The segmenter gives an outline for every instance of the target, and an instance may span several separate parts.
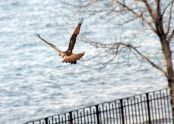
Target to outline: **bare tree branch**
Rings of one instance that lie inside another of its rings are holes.
[[[155,68],[160,71],[167,76],[167,74],[161,67],[154,63],[151,59],[146,56],[135,47],[131,44],[130,43],[116,42],[108,44],[107,43],[103,43],[99,42],[89,41],[89,39],[88,39],[83,36],[84,40],[82,41],[84,42],[97,47],[111,49],[117,49],[117,51],[120,47],[125,48],[129,48],[131,49],[138,54],[141,58],[145,60],[149,63]],[[115,54],[118,54],[118,50],[117,53]]]
[[[130,44],[129,43],[130,46],[128,47],[130,47],[139,55],[145,60],[149,63],[154,67],[160,71],[165,75],[167,76],[166,70],[165,72],[160,66],[159,66],[150,60],[147,56],[143,55],[140,51]]]
[[[170,12],[169,10],[169,16],[167,29],[166,35],[168,35],[169,31],[170,33],[170,28],[172,16],[172,12],[173,8],[174,0],[171,2]]]
[[[157,9],[157,13],[160,17],[161,15],[161,0],[156,0],[157,7],[156,11]]]
[[[134,15],[138,18],[145,22],[146,24],[150,26],[151,30],[152,29],[155,33],[156,31],[153,25],[151,24],[153,23],[151,23],[144,18],[143,13],[140,13],[140,14],[134,11],[134,10],[124,3],[122,3],[119,1],[117,1],[118,4],[125,8]],[[152,9],[148,10],[151,11],[151,10]],[[145,0],[145,1],[146,1],[147,0]]]
[[[139,17],[134,17],[132,18],[127,20],[122,22],[123,23],[118,24],[121,25],[126,24],[133,21],[137,19]]]
[[[172,33],[168,35],[167,40],[170,41],[171,41],[174,36],[174,28],[172,32]]]
[[[164,9],[162,13],[162,15],[164,15],[166,11],[171,4],[174,0],[171,0],[166,6],[165,8],[164,6]]]
[[[146,7],[149,12],[149,14],[154,21],[154,11],[153,11],[151,6],[150,5],[147,0],[143,0]]]

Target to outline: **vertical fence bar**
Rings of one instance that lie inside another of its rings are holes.
[[[100,124],[102,124],[103,120],[102,119],[102,111],[100,107],[98,109],[100,113],[99,116],[100,120]]]
[[[76,116],[78,124],[80,124],[79,117],[79,111],[77,109],[77,118]]]
[[[101,114],[103,115],[103,119],[102,120],[103,124],[107,124],[106,123],[105,119],[106,121],[105,117],[105,113],[104,104],[102,104],[102,109]]]
[[[120,104],[121,114],[122,124],[125,124],[124,111],[123,103],[123,99],[120,99]]]
[[[72,113],[72,111],[70,111],[69,114],[69,124],[73,124]]]
[[[86,120],[85,116],[86,118],[85,108],[83,108],[83,114],[84,120],[84,124],[86,124]]]
[[[80,113],[80,122],[81,120],[80,124],[84,123],[83,122],[82,117],[82,112],[78,112]]]
[[[109,120],[108,111],[108,107],[105,103],[105,107],[106,111],[105,110],[106,121],[107,123],[105,124],[109,124]]]
[[[61,122],[61,119],[59,114],[58,116],[58,121],[59,123],[58,124],[62,123]]]
[[[96,114],[97,120],[97,124],[100,124],[99,114],[99,110],[98,105],[94,106],[96,107]]]
[[[90,124],[90,119],[89,118],[90,114],[89,114],[88,110],[86,111],[87,115],[86,116],[87,120],[87,124]]]
[[[92,109],[90,105],[90,113],[91,123],[93,123],[93,114],[91,109]]]
[[[45,124],[48,124],[48,118],[45,118]]]
[[[109,101],[108,106],[109,106],[108,111],[109,114],[110,124],[112,124],[112,117],[110,105],[111,105]]]
[[[153,124],[151,122],[151,120],[150,107],[149,94],[150,93],[146,93],[147,105],[148,118],[148,120],[149,124]]]

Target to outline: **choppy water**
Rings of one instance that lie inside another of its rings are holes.
[[[66,48],[70,36],[78,20],[78,13],[71,21],[66,20],[67,10],[62,7],[58,0],[27,0],[1,0],[0,5],[0,84],[0,124],[12,124],[23,123],[30,120],[55,114],[88,105],[131,95],[151,90],[163,88],[167,86],[167,83],[160,73],[147,64],[135,60],[131,60],[132,64],[128,65],[127,62],[112,64],[104,68],[92,69],[100,66],[101,64],[108,57],[87,61],[83,61],[95,55],[101,50],[99,50],[81,42],[77,43],[76,51],[83,51],[85,48],[86,54],[81,62],[80,60],[78,65],[63,64],[61,59],[57,57],[56,53],[34,36],[35,33],[39,33],[44,37],[64,49]],[[106,29],[101,31],[102,27],[106,27],[105,25],[101,25],[97,20],[87,20],[82,27],[82,33],[88,35],[92,32],[98,32],[92,35],[99,37],[104,37],[104,34],[111,36],[115,35],[114,28],[109,32]],[[62,24],[67,23],[66,31],[55,23]],[[101,27],[98,29],[95,27],[97,26]]]

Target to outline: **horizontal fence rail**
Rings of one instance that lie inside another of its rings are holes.
[[[164,90],[160,90],[147,93],[134,96],[126,98],[108,102],[103,103],[76,110],[53,116],[47,117],[42,119],[31,121],[24,124],[173,124],[171,108],[170,101],[169,89],[162,89]]]

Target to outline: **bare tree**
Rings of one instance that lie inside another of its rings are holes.
[[[114,50],[113,54],[116,56],[124,50],[122,49],[127,49],[131,52],[133,52],[155,68],[164,74],[168,82],[168,86],[170,89],[172,111],[173,119],[174,117],[174,74],[172,58],[172,40],[174,43],[174,20],[173,16],[174,12],[173,8],[174,4],[174,0],[112,0],[108,1],[108,0],[104,1],[92,0],[81,0],[78,5],[74,5],[73,3],[68,3],[64,2],[64,4],[68,4],[70,6],[75,8],[77,13],[88,13],[89,17],[86,18],[91,18],[95,16],[105,17],[107,16],[108,17],[107,22],[111,21],[113,23],[116,25],[120,25],[123,26],[128,24],[132,22],[136,23],[138,25],[142,25],[137,27],[137,32],[138,32],[140,28],[154,34],[154,36],[159,40],[161,53],[163,56],[163,66],[159,64],[146,55],[145,53],[141,51],[141,47],[139,48],[130,42],[127,42],[123,40],[123,39],[119,41],[115,41],[108,43],[99,42],[90,40],[84,36],[81,35],[81,40],[94,46],[106,49]],[[104,6],[105,7],[100,7],[96,8],[96,5],[103,2]],[[123,19],[120,21],[115,21],[115,18]],[[135,37],[133,39],[140,40]]]

